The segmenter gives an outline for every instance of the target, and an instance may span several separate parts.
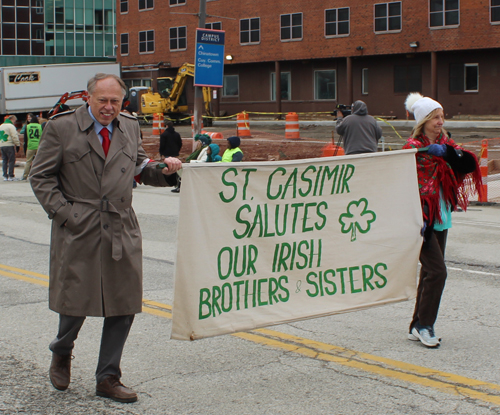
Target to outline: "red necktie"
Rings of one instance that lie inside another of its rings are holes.
[[[107,128],[103,128],[102,130],[101,128],[100,134],[102,137],[103,138],[102,145],[105,155],[106,156],[107,156],[110,144],[109,134],[109,130]]]

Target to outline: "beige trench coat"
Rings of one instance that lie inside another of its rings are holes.
[[[113,122],[114,126],[110,148],[106,159],[86,104],[75,111],[60,114],[49,121],[45,126],[30,177],[31,186],[39,202],[52,220],[50,259],[49,308],[59,313],[74,316],[113,316],[140,313],[142,308],[142,238],[137,218],[131,205],[133,179],[137,169],[147,157],[141,145],[139,124],[136,119],[122,113]],[[144,184],[159,186],[176,185],[176,178],[164,176],[153,161],[143,169],[141,179]]]

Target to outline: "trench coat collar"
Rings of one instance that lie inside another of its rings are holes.
[[[124,147],[126,142],[126,138],[121,127],[118,119],[113,120],[113,130],[111,142],[107,158],[105,155],[100,141],[94,130],[94,121],[88,111],[88,104],[85,104],[76,110],[76,117],[78,125],[81,131],[86,133],[88,142],[95,152],[104,160],[108,161],[112,159],[114,155]]]

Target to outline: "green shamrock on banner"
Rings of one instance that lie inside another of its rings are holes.
[[[358,201],[351,201],[347,207],[347,212],[340,215],[339,218],[339,222],[342,226],[341,231],[343,233],[347,233],[351,232],[351,242],[356,241],[356,229],[363,234],[367,233],[371,227],[371,223],[376,220],[376,214],[372,211],[367,209],[368,207],[368,202],[366,198],[362,198]]]

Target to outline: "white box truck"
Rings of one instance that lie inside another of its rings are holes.
[[[0,68],[0,113],[2,117],[6,114],[15,114],[23,120],[23,114],[31,112],[35,113],[46,112],[53,108],[60,98],[67,92],[86,90],[88,80],[98,72],[110,73],[120,76],[120,64],[113,62],[101,62],[99,63],[78,63],[4,67]],[[66,103],[72,108],[80,106],[85,102],[81,99],[74,99]]]

